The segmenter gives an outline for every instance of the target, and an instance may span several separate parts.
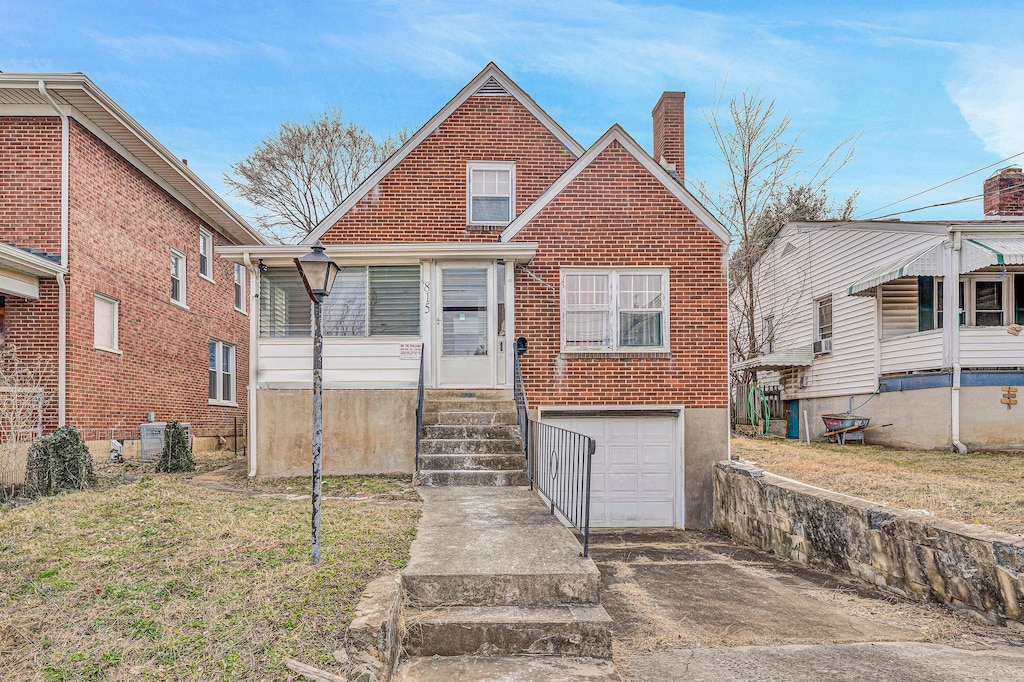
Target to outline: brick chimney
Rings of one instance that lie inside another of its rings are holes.
[[[984,214],[986,218],[998,219],[1003,218],[1024,218],[1024,173],[1020,166],[1010,166],[996,172],[984,181]]]
[[[667,169],[675,171],[681,183],[684,179],[684,110],[685,92],[674,92],[668,91],[663,93],[652,112],[653,122],[653,158]]]

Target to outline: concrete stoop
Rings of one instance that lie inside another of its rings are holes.
[[[423,423],[420,435],[420,464],[416,482],[424,486],[511,486],[528,485],[522,443],[517,425],[515,403],[510,390],[454,390],[434,389],[424,393]]]
[[[612,653],[611,619],[599,602],[600,574],[592,559],[581,556],[581,547],[572,533],[550,515],[534,493],[525,488],[420,488],[425,504],[408,566],[401,572],[405,596],[403,649],[410,658],[400,665],[395,680],[619,680],[610,661]]]

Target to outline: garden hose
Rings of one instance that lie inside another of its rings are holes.
[[[752,385],[748,394],[748,413],[755,435],[767,435],[771,416],[769,403],[765,394],[761,387],[756,384]],[[763,424],[763,430],[758,434],[758,427],[756,421],[756,417],[760,417]],[[758,408],[763,408],[763,414],[756,413]],[[757,397],[760,397],[760,405],[757,404]]]

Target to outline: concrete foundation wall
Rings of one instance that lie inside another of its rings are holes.
[[[395,473],[412,473],[415,467],[415,421],[416,391],[395,389],[340,389],[323,391],[323,475]],[[308,389],[261,389],[256,392],[257,424],[257,476],[290,477],[308,475],[311,469],[312,392]]]
[[[888,427],[866,433],[867,443],[897,447],[921,449],[946,449],[952,447],[951,418],[951,387],[922,389],[855,396],[852,403],[857,415],[871,417],[871,424],[893,424]],[[1003,391],[1000,386],[964,386],[960,390],[961,440],[971,450],[1024,450],[1024,404],[1009,408],[1000,403]],[[825,431],[821,414],[846,412],[851,404],[848,396],[800,400],[800,438],[807,438],[803,412],[807,410],[812,440],[821,438]]]
[[[729,413],[727,409],[710,409],[688,408],[683,410],[684,422],[684,472],[685,524],[687,528],[700,529],[709,528],[712,523],[713,501],[713,463],[729,457]]]
[[[714,526],[728,532],[735,539],[792,560],[833,571],[849,573],[902,596],[933,601],[974,610],[991,622],[1024,621],[1024,541],[1021,537],[911,513],[793,482],[737,462],[719,462],[714,469]]]

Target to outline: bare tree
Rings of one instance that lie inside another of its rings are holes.
[[[43,360],[21,358],[14,346],[8,346],[0,350],[0,502],[10,498],[24,473],[25,459],[29,445],[41,435],[43,412],[46,400],[45,378],[52,373]]]
[[[305,237],[331,211],[335,208],[373,171],[398,149],[410,136],[407,128],[383,138],[376,138],[361,126],[343,120],[340,109],[330,108],[306,124],[283,123],[274,135],[258,144],[251,155],[231,166],[233,176],[225,175],[225,181],[237,195],[261,211],[255,216],[258,228],[269,238],[278,241],[292,241]]]
[[[827,196],[827,182],[852,159],[857,134],[852,134],[838,144],[822,159],[805,166],[798,165],[804,151],[799,145],[802,133],[791,133],[792,121],[789,114],[778,114],[775,101],[762,96],[756,91],[746,91],[728,102],[727,111],[723,111],[722,92],[718,94],[712,107],[702,113],[718,149],[718,157],[727,170],[728,180],[719,191],[699,182],[694,186],[699,198],[719,216],[732,235],[734,251],[730,260],[732,319],[731,350],[736,357],[745,359],[760,353],[765,340],[759,336],[755,318],[757,311],[757,284],[752,277],[758,260],[784,225],[791,220],[841,219],[852,217],[857,192],[837,205]]]

